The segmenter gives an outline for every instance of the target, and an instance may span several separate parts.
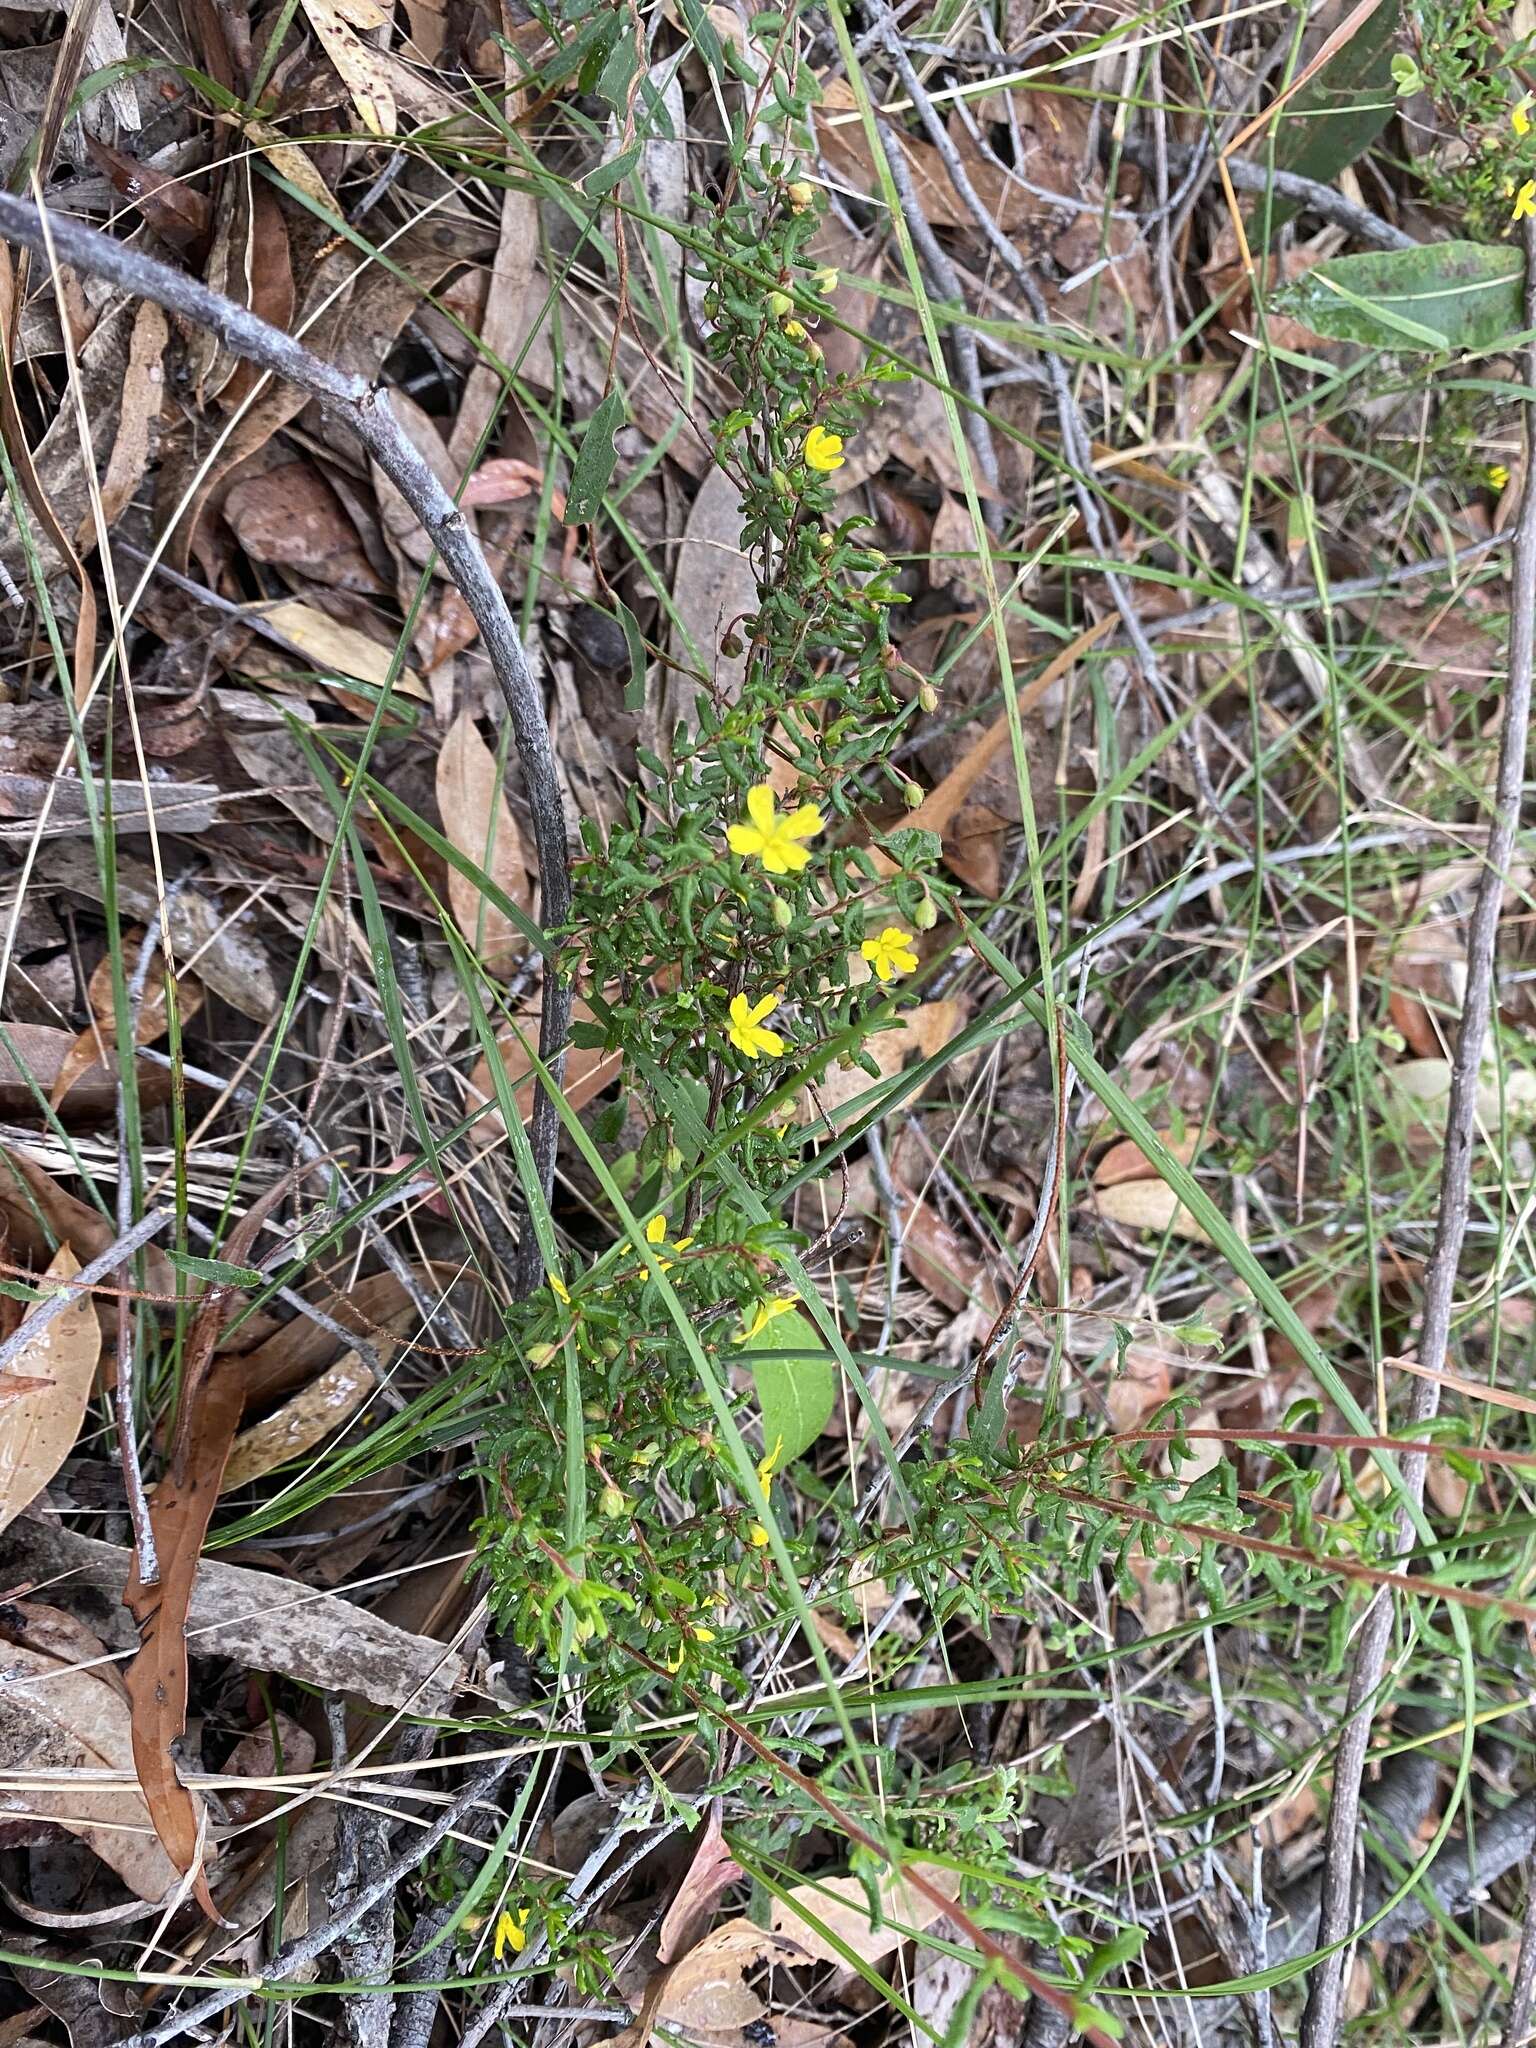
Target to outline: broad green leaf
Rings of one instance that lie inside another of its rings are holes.
[[[614,437],[624,421],[625,409],[623,393],[615,387],[600,403],[588,422],[576,460],[563,516],[568,525],[584,524],[593,520],[600,510],[616,461]]]
[[[1325,262],[1271,294],[1268,310],[1299,320],[1320,336],[1398,351],[1447,352],[1490,349],[1518,332],[1521,328],[1523,257],[1515,248],[1458,241],[1422,245],[1412,249],[1367,252]]]
[[[741,1348],[752,1375],[762,1413],[764,1447],[769,1452],[778,1444],[780,1466],[803,1453],[819,1436],[832,1414],[837,1389],[837,1372],[819,1333],[807,1317],[795,1309],[773,1319]]]
[[[1381,132],[1396,108],[1397,90],[1391,65],[1399,15],[1398,0],[1385,0],[1283,111],[1276,126],[1275,167],[1296,173],[1330,186],[1342,170],[1359,160]],[[1297,211],[1296,203],[1273,197],[1266,233],[1262,199],[1257,213],[1262,238],[1266,240]]]

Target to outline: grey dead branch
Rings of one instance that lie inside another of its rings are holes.
[[[189,1612],[186,1641],[193,1658],[223,1658],[384,1707],[430,1713],[445,1711],[469,1680],[469,1667],[458,1653],[389,1624],[356,1604],[267,1574],[204,1557],[199,1566]],[[119,1606],[131,1552],[32,1517],[24,1517],[0,1534],[0,1569],[11,1584],[59,1580],[92,1601],[91,1613],[112,1647],[128,1648],[126,1617]]]

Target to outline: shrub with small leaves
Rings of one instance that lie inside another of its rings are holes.
[[[741,399],[716,428],[716,458],[737,485],[758,600],[703,653],[695,714],[639,759],[644,779],[605,836],[590,820],[558,963],[591,1008],[573,1041],[621,1055],[620,1085],[646,1106],[646,1137],[615,1169],[647,1244],[621,1239],[583,1271],[558,1273],[516,1316],[505,1372],[507,1422],[487,1442],[488,1509],[480,1533],[497,1609],[527,1647],[554,1660],[579,1656],[590,1696],[616,1704],[676,1675],[735,1668],[735,1632],[769,1626],[782,1609],[768,1535],[719,1439],[720,1398],[738,1410],[777,1335],[820,1342],[780,1261],[801,1239],[766,1216],[818,1113],[817,1080],[833,1062],[875,1065],[862,1045],[907,999],[920,970],[920,940],[946,901],[935,836],[904,823],[915,790],[894,760],[902,736],[932,692],[903,666],[888,633],[889,608],[902,600],[886,558],[862,538],[859,516],[839,517],[838,481],[894,367],[872,360],[855,374],[830,374],[815,336],[837,279],[809,255],[818,212],[813,186],[769,149],[742,147],[702,265],[709,351]],[[787,1448],[781,1435],[760,1448],[759,1483],[768,1487]],[[739,688],[723,687],[716,657],[740,670]]]

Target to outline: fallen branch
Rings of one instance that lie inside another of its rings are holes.
[[[36,254],[50,254],[214,333],[230,352],[306,391],[355,434],[416,514],[475,620],[505,702],[529,801],[540,868],[542,922],[548,930],[562,925],[569,914],[571,889],[567,838],[551,740],[541,696],[509,609],[468,521],[408,437],[381,389],[324,361],[288,334],[201,283],[123,242],[7,194],[0,193],[0,238]],[[558,1085],[571,1012],[571,991],[560,984],[547,951],[539,1044],[540,1058]],[[559,1125],[552,1097],[539,1089],[530,1135],[537,1176],[546,1200],[552,1186]],[[530,1229],[521,1244],[515,1284],[519,1293],[530,1292],[543,1272]]]
[[[1350,232],[1356,239],[1383,249],[1396,250],[1421,246],[1412,236],[1330,187],[1304,176],[1240,158],[1226,158],[1226,172],[1235,190],[1285,199]],[[1166,156],[1171,167],[1180,172],[1217,158],[1205,145],[1168,144]],[[1151,141],[1128,137],[1118,143],[1120,158],[1147,172],[1153,168],[1155,157]],[[1103,153],[1108,157],[1112,143],[1106,135]]]

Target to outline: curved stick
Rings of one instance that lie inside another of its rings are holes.
[[[51,254],[215,333],[229,351],[305,390],[354,432],[418,517],[474,618],[502,693],[527,790],[540,869],[542,922],[546,929],[565,923],[572,901],[568,845],[551,741],[542,699],[502,592],[468,522],[399,423],[384,391],[327,363],[291,336],[196,280],[103,233],[8,194],[0,193],[0,238],[45,257]],[[571,992],[560,984],[546,948],[539,1053],[558,1084],[571,1014]],[[536,1097],[531,1139],[538,1179],[546,1201],[552,1186],[558,1127],[553,1101],[541,1086]],[[526,1228],[519,1250],[515,1291],[529,1293],[542,1273],[534,1234]]]

